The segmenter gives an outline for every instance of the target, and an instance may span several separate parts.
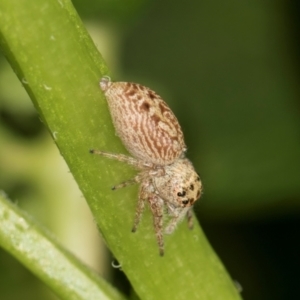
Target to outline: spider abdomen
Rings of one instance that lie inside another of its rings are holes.
[[[157,165],[167,165],[172,163],[180,157],[186,149],[183,134],[181,128],[177,119],[167,104],[153,91],[139,84],[124,82],[111,82],[105,76],[101,81],[100,86],[105,93],[116,132],[129,152],[135,157],[144,161],[147,161]]]

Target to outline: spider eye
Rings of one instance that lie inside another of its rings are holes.
[[[184,197],[186,194],[186,192],[184,191],[180,192],[179,193],[178,191],[177,196],[182,197]]]
[[[183,200],[182,203],[183,204],[185,205],[189,203],[189,200]]]

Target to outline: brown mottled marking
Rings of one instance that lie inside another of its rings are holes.
[[[150,107],[150,104],[149,103],[145,101],[145,102],[142,103],[141,108],[147,111],[149,111]]]
[[[162,103],[159,103],[159,108],[162,114],[164,114],[164,113],[169,111],[168,107]]]
[[[157,96],[153,91],[149,90],[148,93],[149,96],[153,101],[156,97],[157,99]]]

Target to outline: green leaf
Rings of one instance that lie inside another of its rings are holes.
[[[112,192],[110,187],[133,176],[134,172],[129,166],[89,154],[89,148],[99,149],[117,153],[124,153],[124,149],[113,128],[105,99],[98,85],[101,77],[109,73],[106,65],[92,42],[70,2],[66,0],[2,0],[0,4],[0,16],[1,46],[7,58],[31,97],[44,122],[47,126],[87,201],[94,215],[100,230],[109,247],[121,265],[138,295],[142,299],[229,299],[240,299],[240,296],[222,264],[210,246],[198,224],[190,232],[185,223],[181,224],[174,234],[165,238],[165,257],[159,257],[150,213],[147,210],[136,234],[131,233],[137,196],[137,186]]]

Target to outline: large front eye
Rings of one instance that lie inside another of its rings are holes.
[[[189,203],[189,200],[183,200],[182,203],[183,204],[185,205]]]
[[[186,192],[184,191],[180,192],[179,193],[178,191],[177,196],[182,197],[184,197],[186,194]]]

